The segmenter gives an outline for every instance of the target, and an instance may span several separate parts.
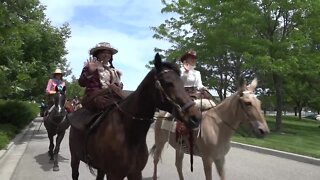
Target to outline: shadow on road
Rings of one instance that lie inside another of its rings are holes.
[[[53,166],[53,162],[50,162],[48,153],[46,152],[42,154],[40,154],[34,157],[37,163],[41,165],[41,168],[45,171],[52,171]],[[63,162],[67,160],[70,160],[64,157],[59,154],[59,163]]]

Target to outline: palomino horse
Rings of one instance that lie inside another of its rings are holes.
[[[47,117],[44,117],[44,125],[47,131],[50,142],[49,149],[48,153],[50,157],[51,158],[49,159],[54,161],[53,170],[55,171],[59,171],[58,160],[58,154],[60,149],[60,145],[63,138],[65,134],[65,129],[61,129],[57,127],[62,121],[65,117],[67,113],[65,106],[66,99],[65,94],[65,88],[64,86],[61,90],[57,88],[56,89],[56,93],[53,98],[54,104],[54,106],[52,110]],[[56,146],[54,146],[54,141],[53,139],[55,135],[57,135],[56,140]]]
[[[194,154],[201,157],[203,162],[206,180],[212,180],[212,163],[214,162],[219,175],[220,175],[221,179],[225,179],[224,162],[225,164],[225,156],[228,152],[230,148],[230,140],[233,133],[239,127],[240,123],[249,123],[251,129],[257,138],[263,137],[270,130],[261,112],[260,102],[253,93],[257,85],[257,81],[255,78],[252,83],[248,87],[244,84],[239,88],[237,92],[229,97],[213,108],[203,113],[203,117],[200,126],[200,135],[198,136],[195,134],[193,138],[195,141],[193,147]],[[157,179],[157,166],[161,153],[166,142],[169,140],[169,144],[176,149],[176,166],[180,180],[183,180],[182,164],[184,153],[188,153],[189,148],[183,149],[182,145],[184,141],[185,147],[188,147],[190,143],[187,145],[188,140],[181,139],[177,143],[176,133],[168,128],[168,130],[161,127],[165,120],[158,118],[155,124],[155,144],[151,150],[154,156],[154,169],[153,180]],[[172,133],[170,138],[168,133]]]
[[[194,105],[194,103],[185,91],[180,76],[179,68],[173,64],[161,61],[160,55],[156,53],[155,60],[155,67],[151,70],[140,84],[135,92],[131,94],[124,100],[115,106],[102,120],[98,127],[96,127],[95,131],[86,136],[86,132],[81,131],[72,126],[70,130],[69,142],[71,157],[72,176],[73,180],[77,180],[79,175],[78,169],[80,160],[87,163],[98,170],[96,180],[102,180],[106,174],[108,180],[123,180],[126,176],[128,180],[142,180],[142,171],[147,163],[148,155],[148,150],[146,142],[146,136],[153,119],[156,108],[171,112],[178,118],[182,118],[186,125],[193,127],[198,126],[201,118],[201,113]]]

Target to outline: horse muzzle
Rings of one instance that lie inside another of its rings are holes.
[[[269,131],[268,127],[266,127],[262,124],[257,121],[250,121],[250,124],[252,128],[252,130],[254,134],[257,138],[264,138],[269,132]]]

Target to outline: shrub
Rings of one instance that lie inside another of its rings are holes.
[[[2,149],[6,147],[6,146],[15,135],[16,134],[19,132],[18,128],[11,124],[0,124],[0,149]]]
[[[21,101],[8,101],[0,100],[0,124],[11,124],[20,129],[24,127],[29,123],[36,117],[39,112],[39,108],[38,108],[37,104]]]

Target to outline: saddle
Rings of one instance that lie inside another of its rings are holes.
[[[73,127],[81,131],[83,131],[90,130],[87,132],[91,132],[94,128],[98,126],[103,118],[116,106],[112,105],[109,105],[105,110],[101,111],[91,111],[85,108],[81,108],[67,115],[67,118],[72,127]]]
[[[87,129],[93,122],[95,120],[103,113],[101,112],[94,112],[90,111],[85,108],[81,108],[67,115],[67,118],[72,127],[73,127],[79,130],[83,131]]]

